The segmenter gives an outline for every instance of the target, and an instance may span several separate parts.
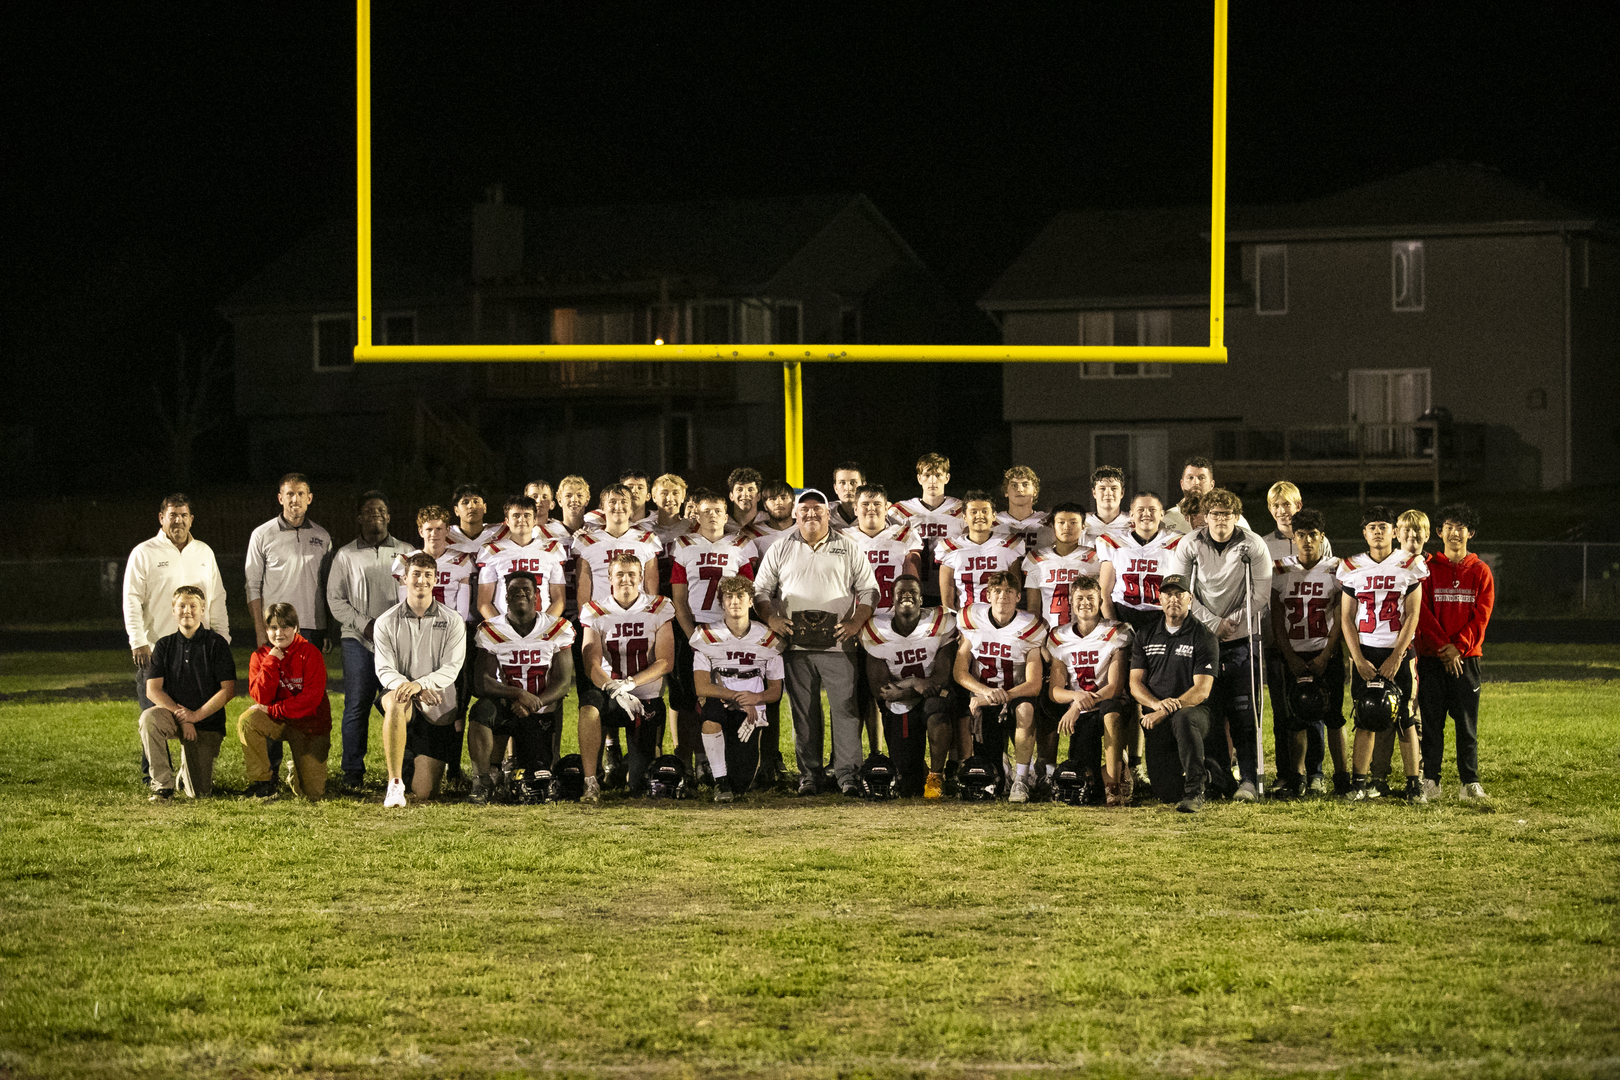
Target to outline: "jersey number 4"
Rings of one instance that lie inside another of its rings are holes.
[[[1382,601],[1378,592],[1357,592],[1356,598],[1362,612],[1357,629],[1362,633],[1375,633],[1380,622],[1386,624],[1390,631],[1398,633],[1403,626],[1402,607],[1402,593],[1391,591],[1382,594]]]

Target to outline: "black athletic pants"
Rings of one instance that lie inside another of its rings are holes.
[[[1208,755],[1216,741],[1224,747],[1224,737],[1218,729],[1212,732],[1211,713],[1206,703],[1179,710],[1145,731],[1145,759],[1153,795],[1164,802],[1179,802],[1182,798],[1204,795],[1207,777],[1222,771],[1220,763]],[[1229,765],[1224,775],[1229,776]]]
[[[1456,763],[1459,782],[1465,785],[1478,782],[1478,758],[1477,733],[1480,686],[1480,661],[1478,657],[1464,657],[1461,676],[1450,676],[1440,658],[1422,657],[1418,659],[1418,706],[1422,718],[1421,733],[1422,765],[1424,777],[1437,783],[1440,779],[1448,714],[1456,723]]]
[[[922,794],[928,770],[927,759],[927,725],[924,703],[919,702],[916,706],[901,714],[892,713],[885,702],[881,704],[884,743],[898,776],[897,791],[901,797],[916,797]]]
[[[1254,638],[1220,642],[1220,671],[1216,678],[1208,702],[1212,718],[1212,728],[1221,746],[1221,758],[1226,758],[1224,730],[1229,730],[1237,755],[1241,778],[1245,782],[1258,783],[1258,745],[1259,733],[1256,710],[1262,704],[1254,700],[1254,694],[1264,684]]]
[[[729,708],[726,703],[714,698],[703,699],[699,712],[702,722],[720,724],[725,741],[725,762],[728,779],[735,794],[743,794],[753,785],[760,766],[760,750],[762,729],[756,728],[746,740],[738,739],[741,726],[753,712]]]
[[[1289,673],[1280,651],[1272,646],[1266,649],[1267,689],[1272,713],[1276,772],[1279,778],[1287,779],[1299,773],[1298,763],[1293,761],[1293,742],[1287,721]],[[1308,778],[1323,778],[1326,753],[1324,724],[1310,724],[1306,729],[1305,773]],[[1336,658],[1340,688],[1339,697],[1342,705],[1343,664],[1341,655]],[[1334,664],[1323,675],[1331,679]],[[1307,654],[1304,658],[1311,659],[1314,654]]]

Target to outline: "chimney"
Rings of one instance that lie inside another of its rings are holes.
[[[522,272],[523,256],[523,209],[505,204],[503,184],[493,184],[486,189],[484,202],[473,206],[472,276],[475,281],[503,280],[518,276]]]

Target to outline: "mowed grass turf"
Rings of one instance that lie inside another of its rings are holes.
[[[233,797],[152,807],[138,787],[132,703],[49,699],[48,689],[127,679],[114,657],[7,657],[0,706],[0,1074],[54,1076],[684,1074],[842,1076],[1058,1074],[1620,1076],[1617,955],[1620,681],[1502,682],[1485,688],[1483,770],[1490,806],[1459,804],[1448,758],[1445,800],[1427,808],[1328,801],[1213,806],[1191,818],[1157,806],[1118,810],[752,797],[727,807],[703,802],[472,808],[463,802],[384,813],[379,799],[265,805]],[[232,736],[221,759],[220,784],[242,789],[241,753]]]

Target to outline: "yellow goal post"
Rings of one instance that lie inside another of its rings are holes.
[[[783,364],[786,481],[803,486],[804,436],[801,364],[807,362],[933,362],[1018,363],[1138,362],[1223,364],[1227,361],[1224,332],[1227,58],[1227,0],[1214,0],[1210,233],[1209,345],[1205,346],[1158,346],[858,345],[812,346],[773,344],[523,345],[373,345],[372,266],[371,58],[370,0],[357,0],[357,344],[353,351],[355,362],[539,362],[552,361],[767,362]]]

